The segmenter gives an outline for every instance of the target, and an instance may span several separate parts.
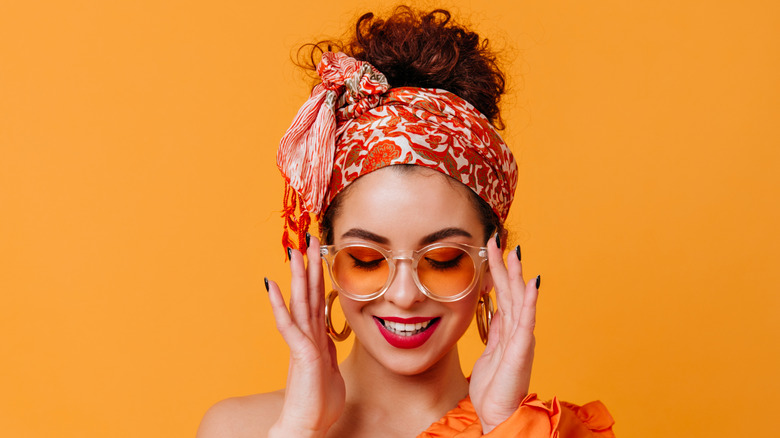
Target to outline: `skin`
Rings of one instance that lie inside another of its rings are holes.
[[[333,224],[335,243],[370,241],[392,250],[421,248],[437,232],[440,241],[488,247],[489,266],[475,290],[458,302],[443,303],[429,299],[415,285],[408,262],[398,262],[396,276],[386,293],[373,301],[361,302],[339,297],[339,302],[356,338],[350,355],[338,365],[334,344],[324,331],[324,298],[326,289],[318,253],[319,242],[313,237],[306,258],[317,262],[307,264],[302,253],[293,250],[291,264],[291,297],[288,309],[277,283],[270,282],[269,297],[279,331],[290,348],[290,363],[286,390],[226,400],[214,405],[202,420],[198,438],[224,437],[375,437],[378,430],[386,437],[414,437],[451,410],[465,395],[470,395],[485,434],[509,417],[527,395],[533,358],[535,314],[538,293],[534,281],[524,282],[521,263],[511,250],[506,263],[493,238],[484,243],[484,227],[468,196],[469,188],[435,171],[419,167],[413,172],[397,172],[391,166],[361,177],[353,183]],[[471,323],[479,296],[496,287],[497,306],[485,351],[475,364],[469,384],[459,365],[457,342]],[[440,317],[439,326],[425,344],[415,349],[395,349],[381,336],[373,316]]]

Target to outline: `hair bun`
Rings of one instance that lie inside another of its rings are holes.
[[[344,44],[328,41],[308,46],[313,48],[307,67],[314,68],[316,64],[313,56],[315,51],[325,51],[335,46],[356,59],[368,62],[385,75],[391,87],[411,87],[444,89],[471,103],[497,127],[503,128],[498,105],[501,97],[505,90],[505,79],[497,64],[495,53],[491,51],[487,40],[452,21],[450,12],[439,8],[430,12],[422,12],[407,6],[398,6],[388,18],[378,18],[372,13],[363,14],[356,23],[354,35]]]

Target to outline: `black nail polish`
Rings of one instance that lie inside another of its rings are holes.
[[[499,234],[500,233],[496,233],[495,238],[496,244],[499,249],[501,248],[501,240]]]
[[[292,256],[292,249],[289,247],[287,247],[288,260],[291,260]]]
[[[267,277],[264,277],[264,282],[265,288],[268,293],[269,290],[269,283]]]
[[[536,286],[537,290],[539,289],[540,285],[540,275],[537,275],[536,282]]]
[[[311,236],[309,232],[306,232],[305,237],[305,241],[307,248],[310,246],[310,240]]]
[[[518,260],[520,261],[522,260],[521,255],[521,249],[519,245],[517,245],[515,249],[516,255]]]

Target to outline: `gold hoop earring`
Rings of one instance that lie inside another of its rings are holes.
[[[495,310],[494,309],[493,301],[489,293],[481,295],[477,304],[476,315],[477,328],[481,339],[484,344],[487,346],[489,330],[493,315]]]
[[[332,290],[328,295],[326,299],[325,310],[325,319],[327,331],[333,340],[338,341],[344,341],[352,331],[347,322],[345,320],[344,326],[340,332],[337,332],[334,327],[331,319],[332,307],[334,302],[338,295],[338,291]]]

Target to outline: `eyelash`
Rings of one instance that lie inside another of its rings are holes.
[[[457,267],[460,263],[465,254],[459,254],[456,258],[446,261],[442,261],[444,262],[433,260],[425,257],[425,259],[432,268],[436,270],[446,270],[451,269]]]
[[[386,259],[382,258],[369,261],[368,262],[360,260],[356,258],[350,254],[350,258],[352,259],[353,263],[353,267],[360,269],[367,270],[373,270],[378,269],[380,264]]]

